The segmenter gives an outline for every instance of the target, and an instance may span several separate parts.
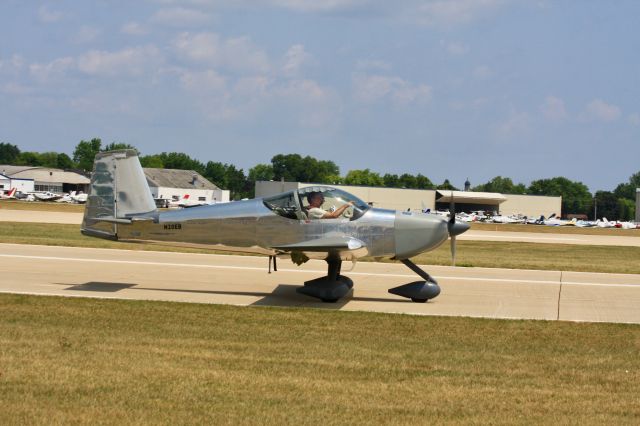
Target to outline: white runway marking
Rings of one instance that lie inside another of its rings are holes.
[[[149,266],[188,267],[212,269],[264,271],[265,267],[238,266],[218,265],[162,262],[117,260],[68,257],[0,254],[0,258],[9,258],[43,260],[65,261],[97,263],[141,265]],[[456,276],[436,275],[436,279],[451,279],[468,281],[508,283],[518,282],[523,283],[550,285],[557,285],[561,283],[566,285],[585,286],[626,287],[635,287],[640,288],[640,283],[603,283],[583,282],[552,280],[540,280],[497,278],[464,277]],[[407,278],[414,278],[415,274],[398,274],[381,272],[373,273],[352,271],[348,275],[365,276],[383,276]],[[285,272],[315,274],[325,274],[327,270],[295,269],[281,268],[277,271]]]

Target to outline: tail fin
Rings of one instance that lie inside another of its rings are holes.
[[[14,187],[8,192],[7,197],[8,198],[14,198],[17,190],[18,189]]]
[[[120,150],[100,153],[96,155],[81,231],[83,234],[108,239],[117,239],[117,230],[118,224],[130,223],[133,217],[149,215],[155,212],[156,206],[147,183],[146,179],[135,150]]]

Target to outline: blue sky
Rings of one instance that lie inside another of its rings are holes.
[[[468,176],[474,186],[499,175],[527,184],[533,179],[562,176],[585,183],[593,190],[610,190],[640,169],[640,1],[409,0],[398,2],[371,0],[239,0],[41,1],[3,0],[0,4],[0,141],[18,145],[22,150],[72,152],[79,140],[100,137],[105,142],[127,142],[148,154],[170,151],[184,152],[196,158],[231,163],[246,170],[280,153],[298,153],[336,162],[344,175],[349,170],[367,168],[382,173],[422,173],[438,184],[447,178],[460,187]]]

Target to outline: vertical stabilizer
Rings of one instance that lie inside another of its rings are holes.
[[[151,214],[157,209],[135,150],[119,150],[99,153],[96,156],[81,230],[83,234],[110,239],[117,239],[117,228],[119,223],[125,223],[135,216]]]

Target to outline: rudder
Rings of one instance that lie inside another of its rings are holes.
[[[117,240],[117,225],[130,223],[132,217],[149,215],[155,213],[156,207],[136,152],[137,151],[128,149],[98,153],[95,158],[89,191],[81,229],[82,234],[98,237]]]

